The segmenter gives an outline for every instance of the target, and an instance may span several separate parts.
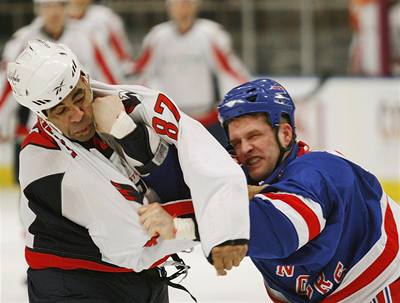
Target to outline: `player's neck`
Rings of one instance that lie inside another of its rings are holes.
[[[55,41],[59,40],[59,39],[62,35],[64,31],[64,27],[59,30],[54,30],[54,28],[50,27],[46,27],[45,25],[42,29],[43,32],[49,37],[53,40]]]
[[[184,34],[188,32],[193,26],[194,24],[194,20],[190,20],[186,21],[186,20],[177,24],[177,28],[180,34]]]

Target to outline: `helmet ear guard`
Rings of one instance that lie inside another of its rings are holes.
[[[86,75],[74,53],[65,45],[42,40],[31,40],[23,51],[14,62],[10,62],[7,66],[7,78],[12,88],[14,96],[18,103],[28,108],[42,116],[44,111],[57,105],[72,91],[78,82],[82,73]]]

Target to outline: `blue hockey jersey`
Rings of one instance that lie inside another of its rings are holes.
[[[254,196],[250,203],[251,234],[248,254],[263,276],[268,293],[279,302],[369,302],[385,287],[400,277],[399,233],[400,229],[400,207],[384,193],[378,181],[373,175],[362,168],[338,155],[326,152],[306,152],[307,146],[300,142],[280,166],[262,183],[268,185],[261,193]]]
[[[260,184],[269,184],[264,190],[250,201],[250,238],[248,254],[263,276],[266,288],[271,298],[276,302],[335,302],[367,303],[372,301],[378,293],[400,277],[400,253],[399,249],[400,219],[400,207],[384,193],[376,177],[359,166],[345,159],[340,155],[327,152],[309,152],[306,144],[299,142],[280,166],[265,180]],[[186,198],[191,195],[185,184],[176,155],[176,150],[170,149],[168,157],[160,167],[143,179],[158,192],[161,198],[172,199]],[[165,182],[156,182],[161,179]]]

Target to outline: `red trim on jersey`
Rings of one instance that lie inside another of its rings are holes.
[[[21,137],[25,138],[29,133],[29,131],[27,127],[26,126],[26,125],[21,124],[17,124],[16,129],[16,135],[17,137]]]
[[[194,209],[193,207],[192,200],[181,200],[183,201],[172,202],[174,203],[162,205],[163,208],[173,217],[185,215],[194,213]]]
[[[377,303],[386,303],[386,300],[385,300],[383,292],[381,292],[376,296],[376,300],[379,302]]]
[[[144,51],[142,55],[138,58],[135,64],[135,73],[138,73],[142,72],[150,60],[152,53],[152,51],[150,47],[147,47]]]
[[[375,260],[369,267],[347,286],[341,290],[327,297],[323,302],[326,303],[333,302],[338,302],[344,299],[363,288],[368,286],[372,282],[386,269],[395,258],[399,250],[399,236],[397,230],[396,223],[391,209],[389,203],[387,203],[387,208],[385,214],[384,223],[384,227],[387,238],[386,246],[379,257],[375,259]]]
[[[389,285],[391,298],[392,299],[392,303],[399,302],[400,302],[400,278],[396,280],[396,281]]]
[[[306,143],[302,141],[298,141],[297,143],[298,147],[297,157],[303,156],[303,155],[308,153],[310,152],[310,148],[309,147]]]
[[[287,303],[284,301],[282,301],[278,299],[273,297],[272,294],[268,293],[269,294],[269,298],[272,302],[277,303]]]
[[[229,63],[229,61],[227,55],[220,49],[214,44],[212,44],[212,48],[215,56],[221,67],[225,72],[229,74],[238,81],[238,82],[243,83],[247,81],[246,77],[243,76],[236,72]]]
[[[67,270],[85,269],[90,270],[106,272],[132,272],[131,269],[116,267],[109,265],[100,264],[92,261],[85,260],[73,258],[63,257],[58,256],[49,254],[36,252],[26,247],[25,250],[25,258],[30,268],[35,269],[43,269],[52,267]]]
[[[301,199],[296,196],[289,194],[275,193],[269,192],[271,193],[263,193],[267,198],[279,200],[289,205],[302,216],[306,223],[308,228],[309,234],[309,241],[316,237],[320,232],[321,228],[320,223],[317,216],[312,209],[305,204]]]
[[[218,119],[218,113],[216,109],[214,109],[200,116],[191,116],[195,119],[200,122],[203,126],[207,127],[215,124],[219,122]]]
[[[267,286],[265,281],[264,280],[264,285],[268,295],[268,297],[272,302],[277,303],[287,303],[279,299],[274,297],[274,296],[271,292],[269,288]]]
[[[134,270],[126,268],[103,264],[92,261],[85,260],[73,258],[63,257],[58,256],[44,253],[36,252],[29,248],[25,246],[25,258],[30,268],[35,269],[55,268],[59,268],[65,270],[71,270],[82,269],[105,272],[133,272]],[[153,264],[150,268],[154,268],[165,262],[169,258],[169,254]]]
[[[400,302],[400,278],[383,289],[374,299],[379,303],[395,303]],[[375,301],[370,301],[373,302]]]
[[[0,97],[0,110],[1,108],[5,103],[5,102],[12,91],[11,85],[9,84],[7,80],[6,79],[5,88],[1,96]]]
[[[114,49],[117,55],[120,60],[124,60],[129,59],[129,55],[127,53],[124,48],[123,43],[119,36],[112,31],[110,30],[109,36],[109,40],[113,49]]]
[[[96,61],[99,65],[109,84],[117,84],[117,82],[114,77],[105,60],[103,55],[100,50],[96,44],[94,44],[94,50]]]
[[[43,147],[49,149],[59,149],[59,147],[53,138],[46,133],[43,129],[40,123],[36,123],[32,130],[21,144],[21,150],[27,146],[30,145],[35,145]]]

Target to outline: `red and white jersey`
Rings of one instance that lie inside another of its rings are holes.
[[[124,161],[96,134],[88,145],[71,141],[43,122],[33,129],[24,143],[20,154],[21,218],[27,230],[26,259],[31,268],[54,267],[68,269],[84,268],[92,270],[109,271],[143,270],[163,262],[168,255],[192,247],[195,242],[187,240],[162,240],[152,241],[140,224],[137,211],[145,201],[132,179],[131,171]],[[211,248],[230,239],[249,239],[249,224],[247,189],[245,177],[239,166],[234,163],[224,149],[199,123],[181,112],[167,96],[159,92],[140,86],[113,86],[91,81],[94,96],[117,95],[123,100],[127,112],[135,121],[147,124],[158,135],[169,144],[175,146],[185,181],[189,187],[193,198],[193,207],[183,200],[166,206],[166,210],[176,215],[185,215],[188,209],[194,209],[205,256],[210,254]]]
[[[249,75],[246,69],[232,50],[231,39],[227,32],[218,24],[209,20],[197,19],[190,30],[183,34],[178,31],[175,24],[171,21],[160,24],[154,27],[144,39],[141,56],[136,62],[135,71],[139,76],[140,82],[150,87],[157,88],[166,93],[175,101],[182,111],[194,117],[203,115],[215,107],[215,102],[230,89],[248,80]],[[217,79],[218,87],[214,86]],[[219,91],[219,96],[216,96],[216,91]]]
[[[131,56],[132,48],[128,39],[121,17],[114,12],[110,8],[100,5],[90,5],[84,15],[79,19],[71,19],[71,22],[87,33],[90,38],[95,50],[95,56],[98,64],[98,68],[102,70],[104,77],[94,77],[92,78],[111,84],[116,84],[127,83],[126,76],[130,71],[132,64],[132,58]]]

